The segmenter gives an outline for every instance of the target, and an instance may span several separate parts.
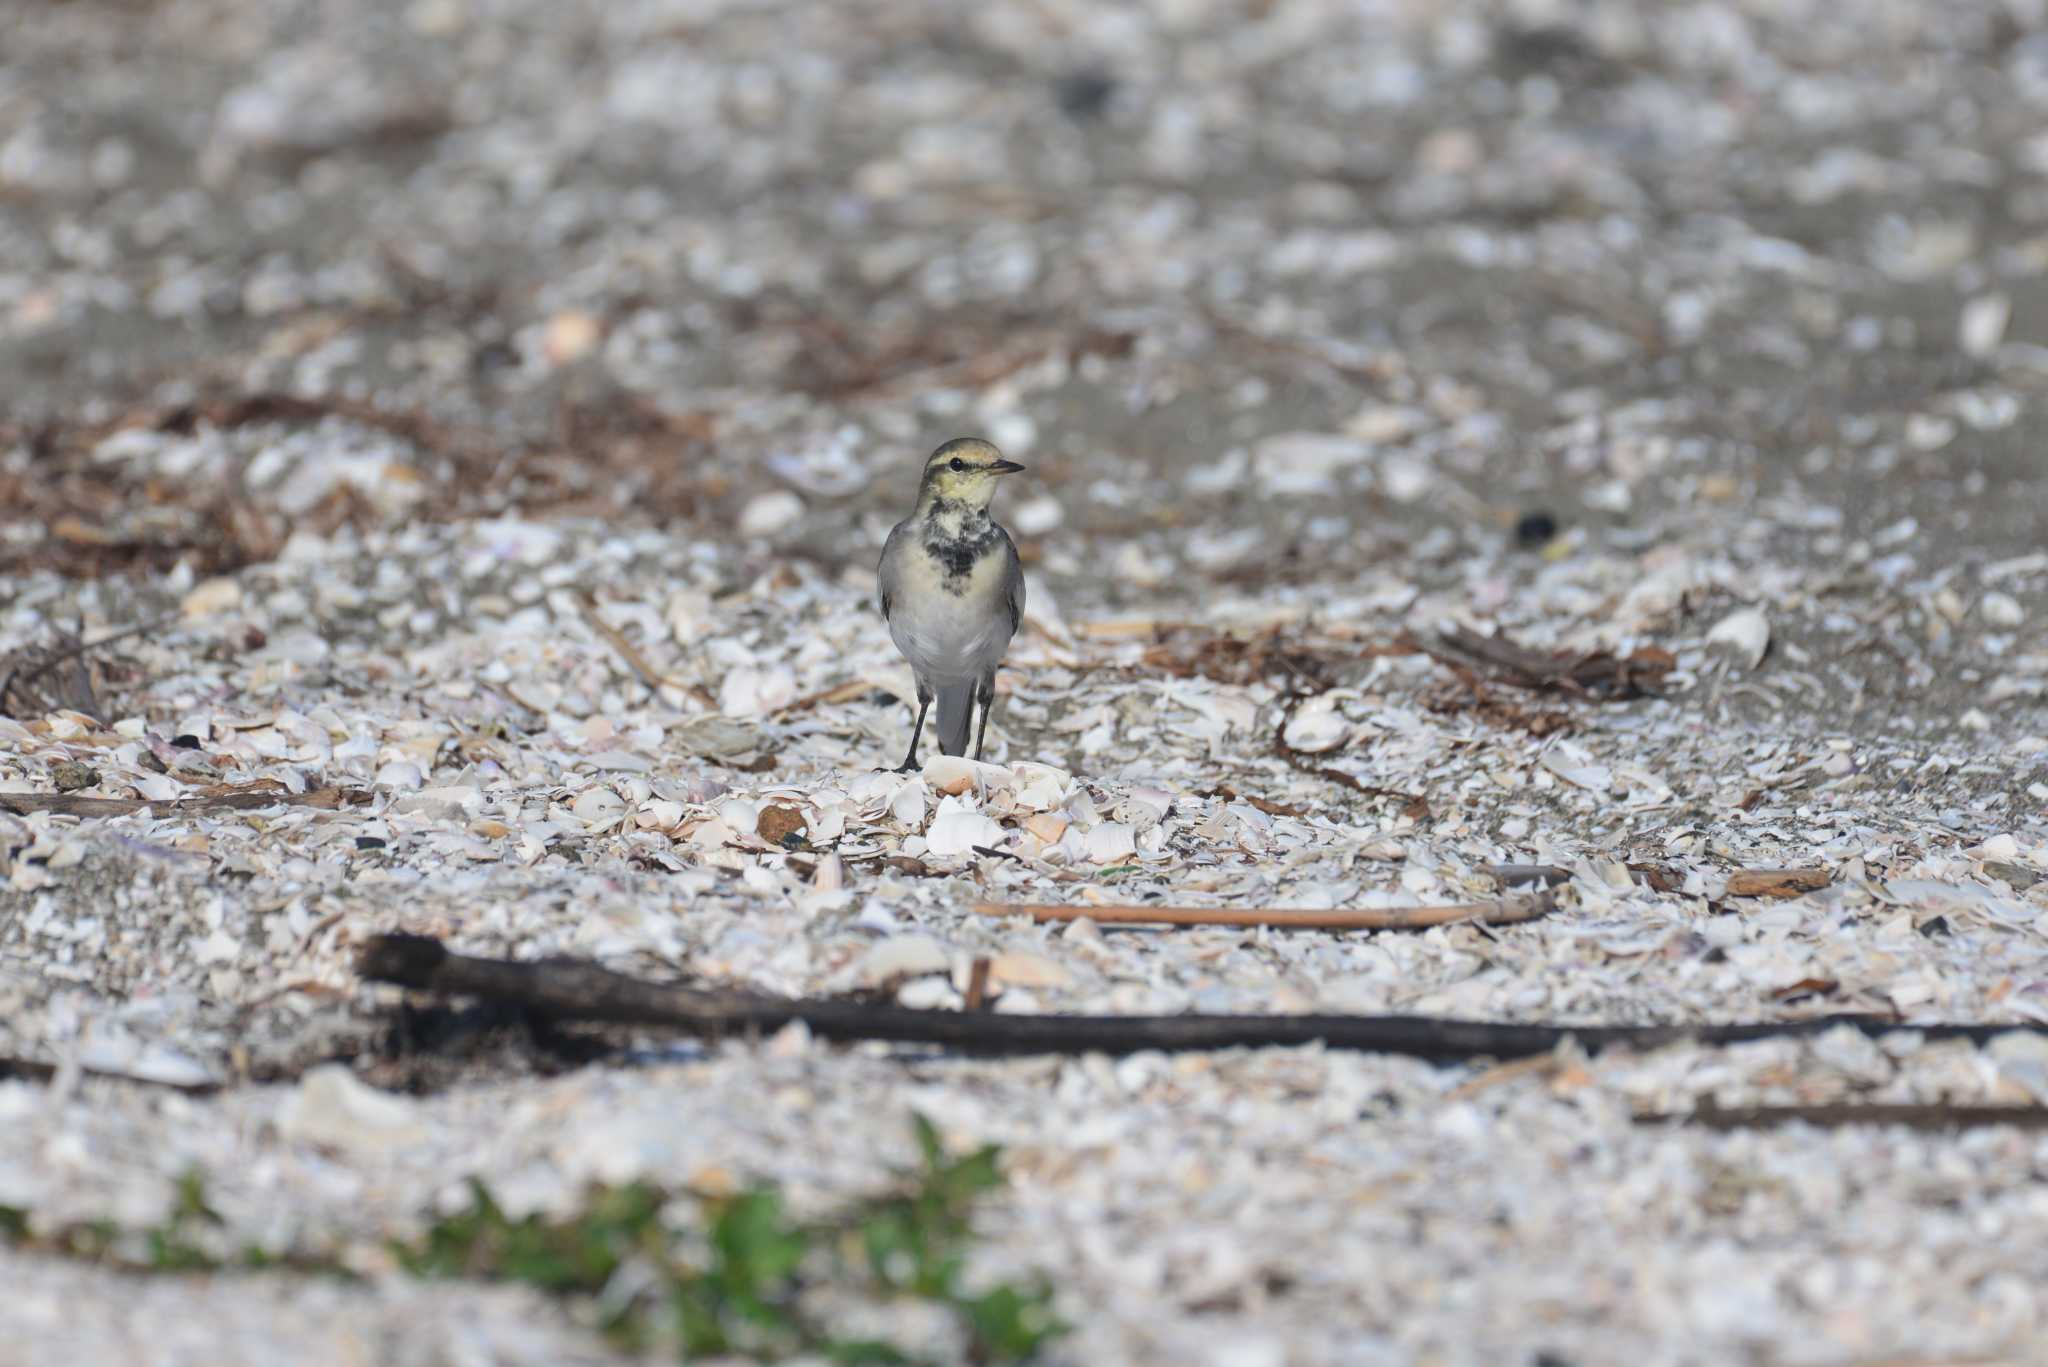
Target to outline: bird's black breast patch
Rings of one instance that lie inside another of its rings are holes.
[[[1001,532],[985,514],[957,517],[956,530],[947,528],[943,514],[950,511],[942,501],[934,510],[936,515],[927,519],[922,535],[922,547],[942,569],[941,588],[955,596],[965,595],[974,569],[997,545]]]

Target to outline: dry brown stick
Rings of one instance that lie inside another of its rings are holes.
[[[61,664],[79,662],[99,648],[167,625],[176,620],[176,614],[169,614],[120,629],[90,641],[77,634],[60,632],[59,648],[36,653],[33,659],[23,659],[20,653],[10,657],[7,672],[0,680],[0,715],[7,715],[10,696],[19,696],[24,704],[32,701],[26,695],[27,686]],[[94,697],[89,675],[80,664],[83,679],[84,705],[77,709],[101,722],[105,721]]]
[[[2008,1125],[2029,1129],[2048,1129],[2048,1106],[1951,1105],[1941,1104],[1842,1104],[1765,1106],[1724,1109],[1706,1105],[1691,1113],[1658,1113],[1636,1116],[1638,1124],[1690,1125],[1719,1130],[1759,1128],[1796,1123],[1832,1128],[1853,1125],[1896,1125],[1925,1130],[1945,1130],[1968,1127]]]
[[[45,793],[0,793],[0,810],[22,815],[40,812],[83,817],[106,817],[130,814],[146,808],[164,816],[230,810],[259,810],[280,805],[333,810],[369,802],[372,795],[363,790],[324,788],[300,794],[270,790],[164,800],[83,797],[73,794]]]
[[[1424,646],[1425,653],[1456,670],[1467,660],[1476,660],[1492,668],[1504,682],[1529,690],[1554,690],[1582,697],[1619,701],[1639,696],[1656,696],[1661,679],[1676,663],[1665,651],[1645,649],[1624,658],[1602,650],[1550,653],[1524,646],[1503,635],[1486,637],[1460,626],[1439,635],[1436,647]]]
[[[218,429],[261,423],[306,423],[332,416],[396,436],[423,450],[450,458],[468,450],[487,451],[494,445],[487,433],[455,430],[419,411],[390,410],[368,402],[332,396],[306,396],[282,392],[263,392],[197,406],[195,415]],[[160,428],[185,417],[184,412],[173,412],[159,422]]]
[[[586,590],[577,594],[578,607],[585,621],[595,633],[605,640],[649,689],[656,692],[663,687],[676,688],[707,708],[716,708],[716,700],[701,686],[666,675],[654,668],[644,655],[624,633],[603,620],[594,596]]]
[[[32,666],[10,673],[8,683],[32,680],[59,664],[87,654],[102,647],[170,624],[178,619],[178,614],[168,614],[154,619],[134,624],[89,641],[71,634],[69,643],[41,657]]]
[[[1316,762],[1308,752],[1301,751],[1286,741],[1286,732],[1295,712],[1311,695],[1297,692],[1291,695],[1283,708],[1273,739],[1274,752],[1297,770],[1350,788],[1364,795],[1397,798],[1404,801],[1403,814],[1416,821],[1427,816],[1429,811],[1427,800],[1419,795],[1368,784],[1339,769]]]
[[[1463,655],[1490,665],[1507,673],[1512,681],[1536,684],[1555,684],[1573,691],[1583,691],[1573,676],[1574,668],[1588,657],[1537,651],[1524,646],[1505,636],[1486,637],[1458,625],[1438,637],[1442,644]]]
[[[1547,273],[1539,273],[1527,282],[1551,304],[1572,311],[1582,310],[1628,334],[1651,356],[1662,355],[1668,348],[1662,318],[1626,296],[1583,281],[1574,281]]]
[[[987,993],[992,961],[986,957],[976,957],[971,964],[968,984],[963,1000],[963,1009],[970,1012],[982,1010],[987,1000]]]
[[[1556,904],[1548,892],[1505,898],[1492,902],[1418,907],[1305,909],[1123,905],[1094,906],[1088,905],[979,903],[973,908],[977,914],[994,917],[1025,916],[1039,922],[1087,919],[1098,923],[1336,930],[1415,930],[1467,922],[1498,926],[1530,921],[1551,912]]]
[[[768,715],[778,718],[808,711],[818,706],[850,701],[872,691],[875,686],[864,679],[853,679],[795,699],[770,710]]]
[[[1330,354],[1322,348],[1287,337],[1277,337],[1230,318],[1218,311],[1197,304],[1197,311],[1208,325],[1221,336],[1231,338],[1256,349],[1321,365],[1351,382],[1369,387],[1377,387],[1390,378],[1391,372],[1370,361],[1357,361]]]
[[[919,366],[912,357],[883,356],[870,363],[869,373],[857,374],[821,387],[823,396],[846,401],[861,397],[880,397],[914,380],[920,388],[967,386],[981,388],[1033,364],[1051,354],[1053,346],[1035,344]],[[898,358],[911,362],[901,368],[893,368]]]
[[[1820,868],[1804,869],[1748,869],[1731,872],[1726,881],[1726,895],[1738,897],[1788,898],[1827,887],[1832,880],[1832,871]]]
[[[1573,877],[1571,871],[1560,866],[1537,864],[1493,864],[1484,866],[1483,871],[1504,887],[1527,882],[1540,882],[1546,885],[1567,882]]]
[[[86,1076],[168,1088],[194,1095],[206,1095],[221,1091],[221,1084],[213,1081],[190,1082],[165,1080],[117,1070],[82,1065],[78,1071]],[[48,1061],[15,1057],[0,1057],[0,1080],[15,1077],[46,1083],[55,1078],[61,1070],[59,1065]]]
[[[1070,624],[1070,630],[1074,637],[1091,640],[1118,640],[1155,638],[1170,630],[1194,629],[1198,624],[1190,621],[1149,617],[1134,618],[1102,619],[1083,621]]]
[[[1306,808],[1278,802],[1253,794],[1243,794],[1229,784],[1221,784],[1195,795],[1221,798],[1227,801],[1243,801],[1254,808],[1269,815],[1301,817],[1311,815]]]
[[[1775,1037],[1808,1036],[1847,1026],[1873,1036],[1908,1029],[1926,1040],[1965,1039],[1980,1043],[2007,1032],[2048,1033],[2040,1024],[1905,1024],[1879,1017],[1846,1015],[1787,1021],[1714,1025],[1586,1026],[1493,1023],[1408,1016],[1279,1015],[1065,1016],[929,1010],[837,1000],[792,999],[647,982],[611,972],[587,960],[510,961],[453,954],[432,937],[394,934],[374,936],[361,949],[356,972],[365,979],[423,991],[495,1001],[554,1019],[664,1027],[704,1036],[771,1033],[799,1019],[820,1039],[931,1044],[977,1053],[1080,1053],[1308,1045],[1375,1051],[1443,1061],[1518,1058],[1550,1052],[1569,1039],[1591,1053],[1614,1047],[1645,1049],[1686,1041],[1715,1045]]]

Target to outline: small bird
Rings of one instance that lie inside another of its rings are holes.
[[[973,758],[981,759],[997,667],[1024,616],[1025,590],[1020,559],[1010,536],[988,511],[1000,477],[1026,468],[1005,458],[993,444],[977,438],[959,438],[940,445],[926,461],[914,511],[890,532],[879,563],[880,609],[897,647],[912,666],[919,706],[908,755],[897,773],[918,769],[917,750],[927,712],[937,702],[936,732],[941,752],[953,756],[964,754],[976,702],[982,715]]]

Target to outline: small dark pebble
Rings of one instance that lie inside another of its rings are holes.
[[[1558,534],[1558,524],[1556,518],[1546,511],[1537,510],[1523,514],[1516,523],[1515,534],[1518,545],[1524,548],[1535,548],[1546,544]]]
[[[1918,933],[1929,938],[1946,937],[1952,933],[1946,918],[1942,916],[1936,916],[1918,926]]]
[[[1103,114],[1116,90],[1117,83],[1114,77],[1099,68],[1085,68],[1060,77],[1055,88],[1055,96],[1060,109],[1069,116],[1078,119],[1092,119]]]
[[[202,742],[195,736],[187,734],[175,737],[171,743],[174,747],[192,750],[198,750],[202,748]]]
[[[355,840],[355,847],[359,850],[372,850],[385,848],[387,843],[384,839],[371,836],[357,836]]]
[[[100,779],[94,767],[79,761],[67,760],[56,763],[52,768],[52,778],[59,792],[73,792],[96,786]]]
[[[508,368],[519,363],[519,353],[511,346],[503,342],[490,342],[477,349],[472,355],[472,367],[475,372],[481,374]]]
[[[1574,1367],[1572,1360],[1550,1350],[1539,1350],[1533,1357],[1531,1367]]]
[[[158,431],[178,435],[189,435],[197,429],[200,413],[196,405],[187,403],[173,409],[159,420],[157,427]]]
[[[1494,41],[1495,59],[1502,69],[1516,77],[1548,71],[1577,70],[1597,61],[1601,54],[1581,35],[1568,27],[1558,25],[1513,29],[1497,32]]]

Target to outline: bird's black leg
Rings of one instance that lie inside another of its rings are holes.
[[[917,750],[926,716],[932,701],[932,694],[920,691],[919,707],[908,754],[903,763],[893,772],[906,773],[918,770]]]
[[[982,759],[990,708],[994,694],[992,675],[981,683],[977,691],[977,699],[981,710],[981,714],[974,758],[979,763]]]

